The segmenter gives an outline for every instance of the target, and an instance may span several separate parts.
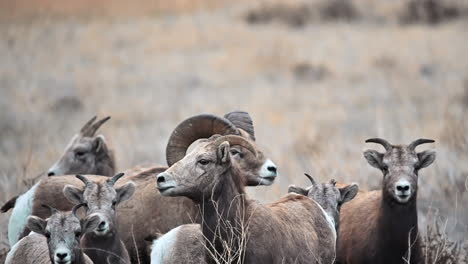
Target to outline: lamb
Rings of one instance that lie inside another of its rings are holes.
[[[80,220],[76,214],[76,210],[85,204],[79,204],[74,207],[71,212],[61,212],[54,208],[47,206],[43,206],[47,209],[51,211],[51,217],[45,220],[35,216],[28,217],[28,227],[33,231],[27,236],[21,239],[9,252],[6,259],[6,264],[48,264],[52,263],[57,264],[91,264],[93,263],[80,247],[80,240],[83,235],[94,230],[98,226],[100,221],[99,216],[95,215],[90,215],[84,219]]]
[[[338,245],[338,262],[343,264],[358,263],[380,263],[384,264],[411,263],[419,263],[421,257],[420,240],[418,232],[417,204],[418,178],[419,170],[429,166],[436,159],[436,152],[429,150],[416,153],[415,148],[421,144],[434,142],[434,140],[426,139],[418,139],[407,145],[393,145],[381,138],[373,138],[365,141],[383,145],[387,152],[381,153],[374,150],[365,150],[364,155],[370,165],[381,170],[383,174],[382,190],[360,192],[353,201],[342,207],[341,218],[340,239]]]
[[[84,251],[91,259],[94,263],[116,263],[127,264],[131,262],[126,248],[120,238],[118,227],[116,212],[116,207],[122,202],[129,199],[133,194],[135,190],[135,184],[131,182],[117,188],[114,187],[115,183],[124,175],[122,172],[103,182],[95,182],[88,180],[84,175],[75,176],[85,184],[84,190],[71,185],[66,185],[63,190],[64,194],[71,202],[76,204],[85,203],[88,209],[87,213],[93,215],[98,215],[100,219],[100,223],[96,229],[84,235],[81,241]]]
[[[157,176],[157,188],[163,196],[184,196],[191,199],[202,207],[202,222],[201,227],[208,251],[206,255],[207,263],[214,263],[220,259],[232,262],[240,261],[244,263],[333,263],[335,256],[336,235],[335,226],[330,217],[318,203],[306,196],[297,194],[289,194],[273,204],[263,205],[247,198],[244,189],[244,178],[242,172],[230,153],[231,146],[238,146],[250,151],[255,157],[256,151],[249,141],[241,137],[232,135],[224,136],[215,135],[207,139],[199,140],[193,150],[166,170]],[[342,203],[353,198],[357,190],[357,186],[351,186],[341,192],[331,192],[336,200],[338,196]]]

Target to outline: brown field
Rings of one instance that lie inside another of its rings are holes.
[[[259,3],[244,1],[176,1],[172,4],[140,0],[134,4],[124,1],[84,1],[78,6],[69,6],[51,1],[13,1],[0,0],[0,203],[27,189],[28,180],[47,170],[61,154],[68,141],[92,115],[111,115],[112,119],[101,130],[114,147],[119,170],[146,163],[165,164],[165,146],[172,129],[185,118],[200,113],[222,114],[238,109],[248,111],[253,117],[259,144],[279,167],[280,176],[272,187],[249,189],[252,196],[264,201],[273,201],[285,194],[289,184],[307,184],[302,172],[308,172],[323,181],[333,178],[347,182],[357,182],[363,190],[379,188],[381,174],[367,164],[362,155],[363,150],[381,146],[367,145],[363,141],[370,137],[383,137],[394,143],[407,143],[419,137],[436,139],[434,146],[437,152],[436,163],[420,172],[419,199],[421,231],[426,231],[428,212],[436,213],[451,241],[464,241],[468,236],[468,24],[466,4],[462,1],[442,1],[459,8],[456,16],[443,15],[435,22],[423,16],[409,22],[407,1],[352,1],[355,9],[324,14],[323,1],[310,1],[309,12],[298,14],[303,1],[263,1]],[[0,216],[0,249],[7,247],[6,230],[8,213]],[[303,15],[299,23],[293,19]]]

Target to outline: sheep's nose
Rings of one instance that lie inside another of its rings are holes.
[[[410,190],[410,183],[408,181],[404,180],[397,182],[396,184],[396,190],[400,192],[404,193]]]
[[[53,176],[56,174],[52,171],[49,171],[47,175],[49,176]]]
[[[273,173],[276,173],[277,171],[277,170],[276,166],[269,166],[268,165],[267,170]]]
[[[105,228],[106,224],[106,222],[105,221],[101,221],[98,227],[98,229],[102,229],[101,230]]]
[[[401,191],[405,191],[409,190],[409,185],[403,185],[405,186],[399,185],[397,186],[397,190]]]
[[[159,174],[157,177],[157,181],[158,183],[162,183],[166,181],[165,176],[163,174]]]
[[[68,254],[66,253],[56,253],[57,258],[61,260],[65,259],[66,258]]]

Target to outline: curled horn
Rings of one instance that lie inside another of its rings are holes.
[[[76,175],[75,177],[80,180],[85,184],[85,186],[91,185],[92,182],[88,180],[85,176],[81,175]]]
[[[57,213],[58,211],[57,209],[46,204],[44,204],[40,205],[44,208],[50,209],[49,210],[51,214],[51,215]]]
[[[176,127],[169,138],[166,150],[166,159],[169,167],[184,157],[189,146],[195,141],[202,138],[208,138],[211,136],[216,134],[225,135],[231,134],[238,135],[239,133],[234,124],[225,118],[223,118],[209,114],[202,114],[200,115],[194,116],[185,120]]]
[[[227,141],[231,144],[229,145],[237,145],[245,148],[251,152],[255,157],[257,156],[257,152],[254,146],[247,140],[243,137],[235,135],[225,135],[227,136],[218,137],[214,142],[215,145],[218,145],[225,141]]]
[[[96,132],[102,125],[112,117],[108,116],[100,120],[95,123],[93,122],[96,120],[96,116],[95,116],[87,122],[82,128],[80,131],[80,132],[83,136],[92,137]]]
[[[310,175],[306,173],[303,174],[310,180],[312,185],[315,186],[316,184],[315,180]]]
[[[436,141],[431,139],[425,139],[421,138],[419,139],[418,139],[409,144],[408,147],[409,149],[414,150],[416,146],[427,143],[433,143]]]
[[[367,143],[375,143],[380,144],[384,147],[387,152],[391,150],[393,147],[387,140],[380,138],[371,138],[364,141]]]
[[[78,217],[76,214],[77,210],[83,206],[87,206],[87,204],[85,203],[81,203],[77,205],[75,205],[72,209],[72,213],[75,217],[79,218]]]
[[[111,178],[112,179],[107,180],[107,183],[112,186],[123,176],[124,176],[124,173],[119,173],[115,175]]]

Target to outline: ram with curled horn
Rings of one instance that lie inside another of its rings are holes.
[[[119,233],[129,252],[132,262],[138,262],[138,256],[141,263],[148,263],[149,257],[146,253],[146,245],[144,238],[153,233],[164,233],[180,225],[200,221],[199,214],[199,209],[189,198],[169,198],[161,196],[156,189],[155,175],[166,170],[167,166],[155,166],[147,168],[136,168],[125,171],[125,175],[116,184],[116,188],[130,181],[136,185],[132,198],[122,203],[117,214],[117,220],[119,224]],[[208,114],[197,115],[181,122],[175,129],[168,140],[166,156],[167,162],[171,165],[180,159],[196,144],[214,135],[220,135],[225,136],[234,135],[242,137],[256,149],[254,154],[241,145],[233,145],[230,151],[231,158],[236,160],[240,170],[244,172],[246,186],[271,185],[277,175],[277,167],[271,160],[266,158],[255,142],[253,124],[248,113],[238,111],[230,113],[224,117],[220,117]],[[63,197],[62,190],[66,184],[82,187],[84,183],[74,177],[62,176],[48,178],[30,192],[31,203],[25,205],[27,214],[42,216],[46,213],[39,205],[43,203],[48,203],[62,209],[72,208],[73,204]],[[21,220],[25,216],[17,215],[13,220],[17,225],[12,225],[12,237],[20,238],[27,230]],[[88,181],[101,182],[109,178],[87,175]]]
[[[433,163],[437,154],[431,150],[418,152],[414,149],[422,144],[435,142],[430,139],[418,139],[407,145],[392,145],[387,140],[379,138],[366,139],[366,143],[376,143],[382,145],[385,149],[384,153],[373,150],[365,150],[364,156],[368,163],[383,173],[382,189],[374,191],[361,191],[354,200],[342,207],[341,214],[341,225],[339,237],[337,261],[342,264],[359,263],[378,263],[387,264],[420,263],[421,259],[420,237],[418,233],[417,198],[419,171]]]
[[[339,222],[339,204],[351,200],[357,192],[357,185],[347,186],[341,190],[331,183],[318,184],[309,176],[313,186],[307,188],[306,195],[290,194],[273,203],[265,205],[249,198],[245,192],[243,171],[239,169],[237,161],[230,154],[231,146],[241,146],[256,156],[255,148],[244,138],[234,135],[227,136],[215,136],[197,143],[190,152],[157,177],[158,188],[162,195],[170,197],[187,197],[202,207],[202,222],[199,226],[189,225],[180,226],[154,241],[152,247],[152,261],[166,263],[201,263],[205,262],[200,256],[206,250],[206,263],[214,263],[228,259],[228,263],[333,263],[335,256],[337,222]]]

